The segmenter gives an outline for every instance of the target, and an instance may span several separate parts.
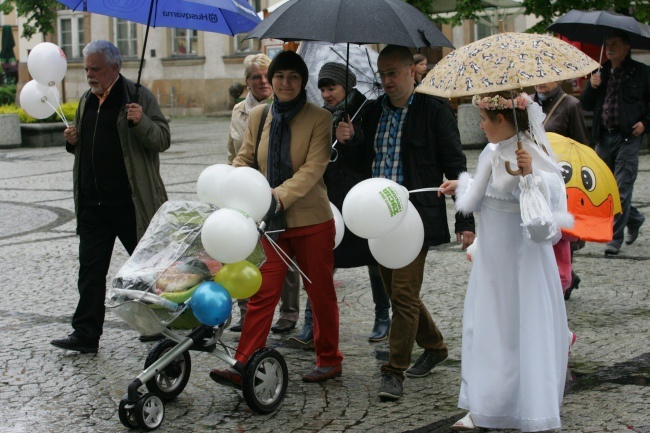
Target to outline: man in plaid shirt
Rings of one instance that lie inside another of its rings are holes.
[[[415,92],[415,69],[413,55],[406,47],[390,45],[381,51],[377,62],[378,74],[386,94],[370,104],[359,123],[340,122],[336,134],[340,145],[362,147],[365,160],[366,177],[381,177],[393,180],[410,190],[428,187],[438,187],[445,179],[457,179],[460,173],[466,171],[466,159],[462,149],[457,123],[447,100]],[[379,265],[380,273],[391,301],[393,317],[389,337],[389,361],[381,366],[382,378],[378,394],[382,400],[398,400],[402,395],[404,377],[425,377],[441,362],[447,358],[447,348],[442,335],[420,297],[420,291],[424,276],[424,266],[429,247],[450,242],[451,237],[447,221],[445,199],[431,192],[413,194],[409,198],[424,223],[425,237],[420,253],[413,262],[400,269],[392,269]],[[465,250],[474,240],[474,217],[456,214],[455,232],[457,240]],[[424,352],[411,367],[411,353],[416,342]]]

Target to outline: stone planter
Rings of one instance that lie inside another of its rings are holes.
[[[0,148],[15,148],[20,147],[22,142],[21,136],[20,120],[18,114],[0,114],[0,136]]]
[[[20,126],[22,137],[22,147],[32,147],[37,148],[44,147],[65,146],[66,142],[62,132],[67,128],[63,122],[55,122],[53,123],[44,123],[22,124]]]
[[[486,144],[488,141],[480,126],[481,119],[479,110],[471,104],[459,104],[457,111],[458,126],[460,134],[460,139],[463,147],[479,147]]]

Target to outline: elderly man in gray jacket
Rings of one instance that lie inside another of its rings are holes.
[[[159,170],[159,154],[170,147],[170,132],[168,124],[151,92],[142,86],[136,93],[136,85],[119,74],[122,64],[119,50],[108,41],[98,40],[90,43],[83,50],[85,71],[90,88],[81,97],[74,124],[64,131],[67,151],[74,154],[73,181],[77,232],[80,236],[78,289],[80,296],[72,321],[73,332],[66,338],[50,341],[55,347],[86,353],[96,353],[104,322],[106,279],[116,238],[120,240],[127,252],[132,253],[156,211],[168,198]]]

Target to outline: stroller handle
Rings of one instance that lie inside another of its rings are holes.
[[[124,295],[130,299],[139,300],[152,303],[174,312],[180,308],[179,304],[152,293],[135,290],[113,288],[112,290],[114,294],[120,295]]]

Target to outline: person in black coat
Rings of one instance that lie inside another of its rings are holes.
[[[356,147],[364,151],[364,177],[382,177],[393,180],[410,190],[440,186],[444,179],[453,180],[466,170],[466,158],[463,152],[456,120],[449,104],[446,100],[414,92],[415,88],[413,54],[405,47],[389,45],[379,55],[377,69],[386,94],[370,104],[358,127],[346,122],[340,122],[337,131],[337,139],[347,147]],[[426,257],[429,247],[450,242],[451,237],[448,225],[445,198],[434,193],[416,193],[408,197],[418,212],[424,225],[425,236],[421,251],[413,262],[400,269],[390,269],[380,265],[380,274],[390,297],[393,315],[389,339],[389,361],[381,366],[382,379],[377,396],[385,400],[396,400],[402,397],[404,376],[425,377],[441,362],[447,358],[448,352],[441,333],[420,297]],[[474,241],[474,218],[457,213],[455,226],[456,238],[464,249]],[[410,366],[412,348],[416,342],[425,352]]]
[[[356,236],[346,228],[342,241],[334,251],[335,259],[335,268],[348,268],[367,266],[375,309],[375,320],[373,328],[368,338],[370,342],[379,342],[387,338],[391,322],[389,313],[390,302],[380,276],[376,260],[371,255],[367,240]],[[332,113],[334,133],[339,122],[350,117],[360,118],[367,101],[364,95],[354,88],[356,84],[356,77],[353,72],[348,70],[344,64],[330,62],[323,65],[319,71],[318,86],[325,104],[323,107]],[[325,172],[324,179],[331,203],[341,210],[345,196],[356,184],[364,179],[365,170],[359,149],[351,148],[340,150],[335,146],[330,164]],[[313,328],[310,305],[308,300],[305,312],[305,323],[300,333],[291,339],[307,346],[313,341]]]

